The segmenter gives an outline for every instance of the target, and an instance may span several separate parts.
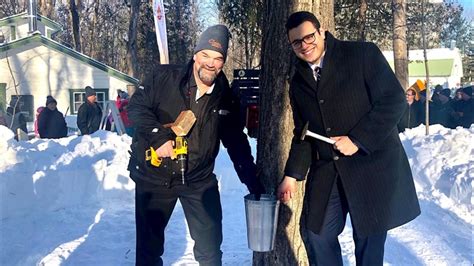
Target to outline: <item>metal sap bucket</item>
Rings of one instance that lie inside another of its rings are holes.
[[[279,207],[280,202],[277,199],[275,195],[266,194],[262,194],[259,201],[254,194],[249,194],[244,197],[247,228],[248,248],[254,251],[261,252],[271,251],[273,249],[275,240],[277,226]]]

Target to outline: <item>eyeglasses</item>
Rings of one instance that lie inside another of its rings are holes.
[[[305,36],[301,39],[297,39],[292,42],[291,41],[291,46],[295,49],[299,49],[302,47],[302,43],[311,44],[315,43],[316,39],[315,35],[317,31],[314,32],[309,34]]]

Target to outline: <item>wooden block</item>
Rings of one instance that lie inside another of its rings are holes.
[[[186,136],[189,132],[190,130],[193,126],[196,120],[196,118],[194,114],[191,110],[186,110],[181,112],[177,118],[174,123],[163,125],[166,127],[171,127],[171,128],[176,135],[177,136]]]

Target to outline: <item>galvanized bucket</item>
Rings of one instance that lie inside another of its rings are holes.
[[[265,252],[273,250],[275,240],[278,218],[279,204],[280,204],[275,195],[266,194],[262,194],[259,201],[254,194],[249,194],[244,197],[247,228],[248,247],[254,251],[261,252]]]

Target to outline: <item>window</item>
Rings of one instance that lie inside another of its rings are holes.
[[[71,102],[70,106],[72,107],[71,110],[71,114],[77,114],[78,111],[80,106],[86,101],[84,89],[71,89],[70,92],[70,96]],[[109,100],[108,89],[95,89],[97,97],[97,102],[99,103],[102,108],[104,108],[106,102]]]
[[[3,111],[7,110],[6,109],[7,104],[6,99],[6,83],[0,83],[0,109]]]
[[[49,28],[46,28],[46,37],[50,39],[52,38],[52,36],[53,30]]]
[[[18,103],[17,105],[18,111],[22,112],[25,116],[27,122],[33,122],[35,117],[34,106],[34,96],[32,95],[11,95],[10,106],[13,107],[18,100]]]
[[[12,26],[14,25],[10,26],[10,41],[12,41],[16,40],[16,26]]]

